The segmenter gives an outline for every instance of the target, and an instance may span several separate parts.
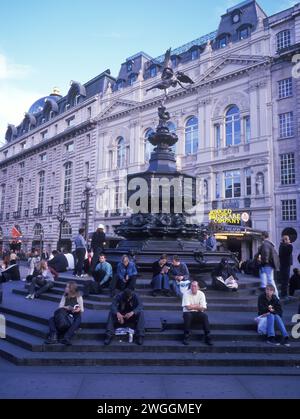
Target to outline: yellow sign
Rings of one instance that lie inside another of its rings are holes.
[[[209,213],[209,221],[212,221],[219,224],[225,223],[228,224],[240,224],[241,220],[241,215],[238,213],[233,213],[231,209],[219,209],[215,210],[211,210]]]

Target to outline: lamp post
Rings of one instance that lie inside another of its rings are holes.
[[[59,237],[58,246],[56,247],[60,248],[61,244],[62,232],[62,225],[65,220],[66,216],[65,215],[65,208],[64,204],[60,204],[58,207],[58,212],[56,217],[59,222]],[[58,250],[60,250],[59,248]]]
[[[85,239],[87,243],[88,241],[89,221],[89,208],[90,200],[92,185],[88,177],[85,186],[84,195],[85,193]]]

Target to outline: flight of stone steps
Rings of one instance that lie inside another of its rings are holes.
[[[259,279],[241,274],[239,292],[222,292],[209,289],[205,290],[214,346],[210,347],[204,345],[202,331],[194,330],[189,346],[182,345],[182,312],[180,300],[176,297],[152,296],[150,285],[151,278],[149,273],[143,272],[137,283],[136,290],[142,298],[145,310],[146,324],[146,336],[143,347],[129,342],[127,337],[115,337],[111,345],[107,347],[103,345],[106,321],[111,300],[107,291],[100,295],[91,295],[85,302],[85,311],[81,328],[75,335],[72,346],[67,347],[60,344],[52,345],[43,345],[48,332],[48,318],[52,315],[60,300],[66,281],[75,279],[69,274],[62,274],[51,291],[32,301],[24,300],[27,293],[26,285],[22,282],[11,282],[4,285],[4,296],[0,311],[6,317],[6,339],[0,339],[0,356],[18,365],[79,366],[112,366],[145,368],[158,366],[163,367],[182,367],[200,370],[212,368],[227,368],[231,369],[244,367],[253,370],[264,367],[272,371],[283,367],[292,372],[300,373],[300,340],[293,340],[290,349],[283,346],[269,346],[256,332],[254,318],[256,317],[257,297],[254,293],[259,284]],[[284,319],[290,331],[292,326],[291,318],[297,311],[298,301],[284,306]],[[84,280],[77,280],[81,289]]]

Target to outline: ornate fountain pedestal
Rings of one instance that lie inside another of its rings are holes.
[[[133,211],[132,215],[121,224],[115,228],[116,235],[123,237],[116,249],[107,250],[109,262],[117,263],[123,254],[131,254],[135,259],[140,270],[147,269],[156,261],[163,252],[171,256],[177,254],[187,263],[191,272],[210,272],[220,261],[224,257],[234,260],[234,256],[229,252],[207,252],[201,243],[201,238],[204,226],[189,223],[188,212],[196,205],[196,178],[181,172],[177,170],[175,157],[172,147],[178,140],[177,134],[169,132],[167,124],[170,116],[163,105],[158,108],[159,124],[155,132],[150,135],[148,140],[155,147],[150,159],[148,169],[144,172],[127,176],[127,194],[128,204]]]

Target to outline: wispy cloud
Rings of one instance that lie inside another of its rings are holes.
[[[4,144],[4,139],[8,122],[17,125],[22,121],[24,114],[35,100],[42,96],[41,92],[32,91],[25,87],[19,87],[20,83],[17,84],[17,81],[26,80],[33,71],[32,67],[26,65],[13,63],[6,55],[0,53],[0,146]]]
[[[27,65],[17,64],[10,61],[4,54],[0,54],[0,81],[7,80],[25,79],[32,71],[31,67]]]

